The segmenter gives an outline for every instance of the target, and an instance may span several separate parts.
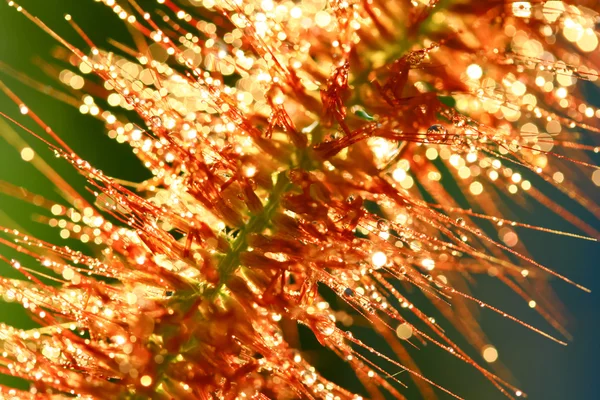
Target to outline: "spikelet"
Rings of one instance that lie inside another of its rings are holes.
[[[600,180],[594,161],[600,112],[586,103],[580,92],[584,85],[598,85],[598,2],[568,1],[305,0],[300,2],[265,0],[190,0],[185,7],[172,0],[158,0],[157,4],[102,0],[130,29],[136,48],[113,41],[114,52],[98,48],[69,15],[66,19],[89,47],[76,48],[14,2],[9,4],[63,44],[54,55],[74,68],[58,73],[66,88],[51,94],[105,123],[109,137],[128,144],[153,176],[138,184],[105,175],[77,154],[3,83],[0,87],[42,130],[28,131],[86,177],[92,198],[73,188],[30,149],[21,154],[53,182],[65,200],[61,205],[4,182],[0,190],[41,207],[39,222],[60,228],[62,237],[90,245],[86,253],[50,243],[5,226],[0,243],[23,253],[23,260],[0,258],[22,274],[22,279],[0,278],[2,298],[21,303],[41,327],[25,331],[2,325],[0,371],[32,381],[30,391],[2,388],[3,397],[19,399],[162,399],[313,398],[318,399],[403,398],[403,387],[411,379],[425,398],[435,398],[436,390],[461,398],[424,376],[406,349],[429,343],[471,365],[510,399],[525,394],[494,374],[446,335],[443,327],[453,325],[490,362],[497,357],[477,322],[477,309],[486,308],[564,345],[564,341],[513,317],[470,295],[469,284],[478,273],[490,274],[519,294],[562,335],[568,337],[546,279],[555,277],[587,290],[532,259],[517,233],[525,228],[596,241],[598,232],[543,193],[551,184],[598,217],[600,210],[589,193]],[[308,327],[320,344],[347,362],[366,391],[355,394],[321,376],[298,347],[298,326]],[[581,235],[512,221],[508,196],[516,203],[538,202],[574,223]],[[354,324],[367,325],[387,341],[394,354],[376,351],[351,333]],[[436,322],[421,306],[429,300],[446,319]],[[35,87],[40,84],[14,70],[10,74]],[[21,140],[3,129],[3,134],[22,149]]]

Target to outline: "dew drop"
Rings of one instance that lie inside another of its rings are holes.
[[[385,220],[382,219],[377,222],[377,228],[381,231],[388,231],[390,227],[389,222]]]
[[[436,124],[429,127],[427,131],[427,136],[425,140],[427,142],[441,143],[445,143],[448,139],[448,132],[446,128],[438,124]]]
[[[454,114],[452,117],[452,121],[456,127],[462,127],[466,125],[466,118],[463,116],[459,114]]]
[[[465,143],[465,139],[459,135],[452,135],[452,137],[448,137],[447,141],[451,141],[452,148],[454,149],[458,149],[462,147]]]
[[[162,121],[161,117],[157,116],[152,116],[150,119],[150,123],[155,127],[161,127],[162,125]]]
[[[375,269],[379,269],[383,267],[387,262],[387,257],[384,252],[378,251],[373,254],[371,258],[372,264]]]
[[[396,333],[397,337],[403,340],[407,340],[412,336],[413,332],[413,330],[411,326],[407,323],[401,323],[396,329]]]
[[[312,223],[315,227],[317,231],[321,234],[323,234],[327,233],[328,230],[326,224],[321,221],[313,221]]]
[[[326,336],[331,336],[335,331],[335,326],[334,322],[328,319],[323,319],[325,320],[318,321],[315,326],[317,330],[321,335]]]
[[[311,372],[306,372],[302,374],[302,380],[304,384],[309,386],[313,385],[316,381],[317,378],[315,373]]]

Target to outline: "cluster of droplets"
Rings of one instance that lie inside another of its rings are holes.
[[[491,373],[443,332],[442,324],[410,301],[410,289],[417,288],[480,352],[484,362],[495,363],[499,354],[482,333],[472,304],[497,313],[554,340],[563,342],[458,289],[471,274],[488,273],[516,291],[561,334],[565,332],[550,296],[530,297],[530,279],[542,281],[553,275],[571,281],[531,259],[515,228],[527,228],[593,240],[599,236],[595,229],[546,197],[534,182],[550,182],[598,216],[600,211],[585,194],[585,184],[567,179],[596,168],[584,153],[598,150],[587,136],[600,112],[580,98],[578,81],[597,81],[598,64],[583,55],[597,49],[596,13],[561,1],[473,4],[471,8],[422,0],[409,3],[388,1],[247,1],[194,0],[188,10],[169,0],[158,0],[157,12],[149,12],[133,1],[126,8],[114,0],[103,0],[133,31],[139,49],[116,42],[117,54],[99,50],[70,15],[65,18],[89,45],[89,53],[72,46],[12,1],[12,5],[54,36],[69,50],[57,56],[77,68],[63,70],[57,78],[71,90],[85,90],[87,82],[100,84],[106,96],[76,98],[62,92],[54,97],[104,121],[109,137],[128,144],[153,176],[140,184],[109,177],[78,156],[3,83],[0,87],[18,106],[21,114],[33,118],[56,143],[48,145],[87,178],[95,201],[90,204],[26,147],[19,146],[23,160],[33,162],[57,187],[66,204],[58,204],[6,184],[1,189],[46,211],[38,221],[60,229],[60,237],[95,246],[93,257],[4,228],[0,243],[30,256],[40,264],[41,270],[0,257],[27,280],[1,279],[0,291],[5,299],[21,303],[44,327],[30,331],[2,328],[6,372],[36,381],[30,391],[17,393],[24,398],[61,393],[95,397],[140,395],[155,398],[245,397],[359,399],[340,385],[327,380],[302,356],[293,331],[299,324],[309,328],[319,342],[349,363],[370,396],[386,392],[401,399],[402,380],[379,366],[377,358],[407,372],[425,397],[433,396],[432,386],[460,398],[423,376],[405,347],[429,343],[474,367],[510,398],[523,392]],[[569,219],[588,237],[501,219],[505,210],[496,191],[513,196],[516,202],[534,199]],[[353,323],[367,323],[393,346],[395,359],[353,336]],[[443,184],[451,178],[465,197],[462,202]],[[326,286],[337,296],[328,301]],[[598,169],[590,177],[599,186]],[[560,42],[576,44],[578,52]]]

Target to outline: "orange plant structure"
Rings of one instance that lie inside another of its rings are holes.
[[[4,83],[1,88],[40,129],[27,130],[86,177],[91,196],[81,194],[30,150],[21,154],[54,183],[65,201],[58,204],[4,182],[1,190],[41,207],[40,222],[60,228],[62,237],[89,245],[88,253],[49,243],[5,226],[0,243],[23,253],[23,260],[0,258],[22,274],[23,279],[0,278],[0,291],[4,299],[21,303],[41,327],[26,331],[2,325],[0,372],[31,380],[30,391],[2,388],[3,397],[21,399],[243,399],[358,399],[362,397],[323,377],[298,348],[298,326],[307,326],[319,342],[349,364],[371,399],[403,398],[401,378],[412,379],[425,398],[434,398],[436,389],[461,398],[423,375],[406,348],[423,344],[437,346],[476,369],[510,399],[525,394],[485,368],[441,328],[452,325],[490,362],[497,357],[477,322],[475,310],[484,307],[562,344],[561,340],[473,297],[468,287],[472,275],[488,273],[518,293],[561,334],[566,335],[546,279],[553,276],[587,290],[532,259],[517,232],[527,228],[596,241],[600,234],[542,191],[551,184],[598,217],[600,208],[586,193],[600,183],[600,173],[594,163],[600,111],[584,101],[581,86],[598,84],[598,1],[364,0],[158,0],[155,6],[133,0],[102,0],[130,29],[135,47],[113,41],[114,53],[98,48],[69,15],[66,19],[87,44],[85,50],[72,45],[15,2],[9,5],[60,41],[63,50],[55,54],[72,65],[58,74],[65,87],[53,96],[104,122],[109,136],[129,145],[153,176],[138,184],[107,176],[77,154]],[[537,201],[573,223],[580,235],[511,220],[503,197],[523,202]],[[373,350],[350,331],[354,324],[368,325],[388,342],[393,354]],[[430,301],[445,318],[436,322],[418,303]],[[37,84],[14,70],[13,75],[31,85]]]

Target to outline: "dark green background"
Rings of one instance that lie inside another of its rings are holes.
[[[520,238],[526,241],[539,261],[592,289],[593,293],[588,295],[560,282],[553,284],[570,311],[573,321],[569,328],[576,338],[567,348],[558,345],[488,311],[482,312],[482,324],[500,354],[500,361],[510,368],[524,390],[534,399],[599,399],[600,314],[598,310],[600,295],[599,246],[593,243],[536,232],[519,231]],[[90,117],[82,115],[72,108],[25,86],[0,71],[0,78],[6,83],[65,140],[82,156],[109,174],[124,179],[137,180],[148,175],[131,153],[128,145],[120,145],[106,137],[101,124]],[[21,4],[74,44],[84,46],[62,17],[69,12],[100,47],[107,47],[106,38],[111,37],[127,41],[127,33],[119,19],[105,7],[91,0],[22,0]],[[56,80],[42,73],[37,65],[40,59],[51,60],[51,51],[56,45],[55,41],[0,0],[0,60],[38,80],[58,86]],[[503,399],[481,376],[437,349],[425,348],[416,355],[417,361],[429,377],[467,399]],[[20,185],[53,199],[60,199],[47,181],[29,165],[21,160],[17,151],[0,139],[0,179]],[[474,291],[481,298],[551,333],[551,328],[511,291],[492,279],[482,277]],[[31,216],[35,209],[0,193],[0,209],[14,222],[45,239],[61,243],[58,232],[33,222]],[[575,232],[569,224],[536,205],[524,210],[515,204],[515,215],[526,222]],[[55,159],[51,153],[27,134],[17,129],[22,136],[48,161],[83,193],[84,183],[64,161]],[[353,380],[347,372],[333,361],[333,355],[321,354],[319,368],[328,376],[337,380]],[[11,304],[0,306],[0,321],[25,327],[30,325],[20,308]],[[40,132],[28,119],[20,115],[16,106],[0,93],[0,110]],[[600,225],[584,211],[565,201],[577,214],[590,221],[597,229]],[[411,388],[406,393],[410,399],[417,398],[412,382],[404,378]],[[8,266],[0,264],[0,274],[14,276]],[[0,253],[10,257],[16,256],[4,248],[0,248]],[[592,197],[598,198],[598,189],[590,185]],[[555,191],[549,191],[558,200],[566,200]],[[0,224],[8,223],[0,211]],[[308,340],[304,346],[318,348]],[[357,333],[370,340],[368,332]],[[156,2],[141,2],[153,6]],[[1,121],[0,129],[7,129]]]

